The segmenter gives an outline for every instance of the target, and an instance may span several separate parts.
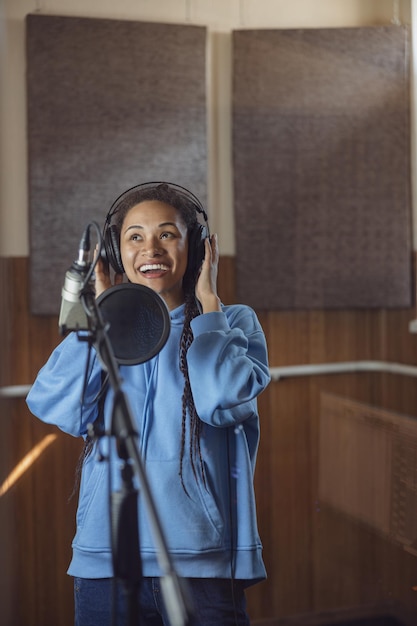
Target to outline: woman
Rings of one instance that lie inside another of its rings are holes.
[[[256,399],[270,381],[265,338],[254,311],[245,305],[223,306],[217,294],[218,247],[216,235],[199,241],[198,202],[188,190],[167,183],[139,185],[128,191],[110,212],[119,274],[123,271],[130,282],[148,286],[162,297],[170,312],[171,328],[167,343],[153,359],[137,366],[120,366],[121,377],[136,423],[140,453],[176,573],[186,579],[194,607],[193,622],[196,626],[248,624],[244,589],[265,577],[256,520],[253,480],[259,437],[259,422]],[[76,626],[103,626],[111,623],[112,587],[113,573],[108,504],[109,466],[112,488],[118,489],[120,481],[117,458],[110,454],[110,462],[99,461],[107,452],[102,441],[85,458],[83,463],[73,556],[68,572],[74,578]],[[96,357],[89,369],[87,388],[83,395],[86,346],[73,332],[58,346],[38,375],[27,399],[30,410],[41,419],[75,436],[87,438],[87,425],[99,417],[99,403],[90,399],[98,397],[103,378],[99,361]],[[142,575],[138,604],[145,625],[169,624],[169,617],[160,597],[158,559],[144,504],[139,496],[139,535]],[[96,296],[111,286],[107,265],[99,260],[96,270]],[[104,420],[108,428],[111,420],[112,393],[109,389],[104,402]],[[127,624],[123,596],[119,593],[118,608],[119,624]],[[204,246],[201,266],[197,248]]]

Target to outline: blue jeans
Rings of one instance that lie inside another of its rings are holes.
[[[194,611],[188,626],[249,626],[249,620],[246,610],[246,602],[244,588],[241,581],[234,581],[233,585],[230,579],[201,579],[193,578],[186,580]],[[75,626],[130,626],[129,616],[133,613],[129,609],[123,584],[112,579],[94,579],[74,578],[75,616]],[[169,616],[163,602],[160,578],[143,578],[137,598],[133,599],[133,605],[138,609],[137,626],[170,626]]]

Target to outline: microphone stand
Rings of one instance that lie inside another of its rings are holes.
[[[138,434],[135,430],[131,411],[125,394],[122,389],[118,366],[107,332],[107,326],[103,320],[95,299],[94,289],[87,288],[81,291],[80,297],[89,320],[89,336],[87,340],[91,341],[104,368],[108,374],[109,382],[114,392],[114,398],[111,431],[111,435],[116,438],[118,453],[123,462],[122,467],[122,491],[112,499],[112,522],[115,521],[115,531],[113,535],[113,548],[117,548],[118,553],[112,555],[115,569],[115,576],[124,580],[128,594],[129,622],[130,626],[137,626],[138,606],[138,591],[142,577],[137,516],[137,492],[134,488],[132,480],[133,475],[132,466],[136,471],[148,515],[156,546],[158,563],[162,572],[161,583],[165,607],[172,626],[190,626],[191,606],[184,580],[180,580],[174,569],[168,550],[137,444]]]

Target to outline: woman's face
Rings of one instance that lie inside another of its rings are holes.
[[[173,207],[157,200],[146,200],[136,205],[129,210],[123,222],[120,235],[120,245],[121,257],[127,278],[133,283],[144,285],[156,291],[165,301],[170,311],[184,302],[184,297],[182,283],[187,266],[188,254],[188,236],[186,226],[182,219],[180,213]]]

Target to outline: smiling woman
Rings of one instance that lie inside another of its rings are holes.
[[[120,366],[124,389],[132,407],[146,472],[176,572],[185,580],[195,604],[189,626],[207,626],[216,622],[228,626],[250,624],[246,609],[245,588],[265,578],[261,541],[258,534],[253,482],[259,439],[258,397],[270,380],[265,337],[254,311],[245,305],[224,306],[217,293],[218,255],[217,237],[209,234],[206,214],[197,198],[187,190],[171,183],[149,183],[129,189],[112,205],[104,229],[105,255],[100,255],[96,270],[96,294],[102,294],[125,277],[131,283],[149,287],[162,297],[169,311],[171,328],[167,342],[157,354],[144,363]],[[137,521],[141,557],[133,565],[135,582],[143,576],[140,587],[136,582],[128,588],[135,601],[127,604],[114,576],[108,487],[110,475],[114,491],[120,487],[119,462],[111,455],[108,463],[100,462],[98,443],[89,439],[89,423],[104,423],[105,432],[112,432],[113,390],[103,393],[101,363],[94,354],[86,376],[82,375],[88,347],[72,333],[60,344],[39,374],[27,398],[33,414],[71,434],[85,438],[76,533],[69,572],[74,578],[76,626],[110,626],[113,597],[118,599],[116,608],[121,624],[127,623],[128,607],[136,606],[145,624],[170,624],[169,608],[155,601],[155,591],[160,593],[160,567],[146,508],[139,502]],[[198,222],[202,214],[205,224]]]
[[[132,282],[149,286],[159,294],[165,301],[170,311],[184,302],[183,279],[187,266],[188,250],[187,227],[177,210],[168,204],[157,201],[143,201],[129,210],[122,224],[120,241],[121,257],[127,278]]]

